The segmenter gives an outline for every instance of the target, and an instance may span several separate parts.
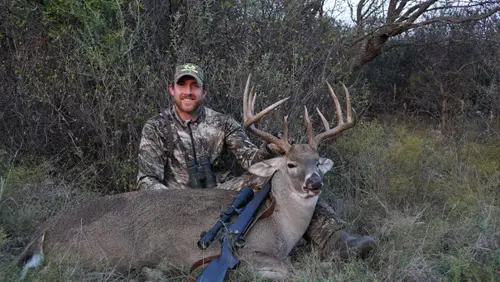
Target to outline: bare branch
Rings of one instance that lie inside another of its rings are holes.
[[[430,0],[421,4],[420,3],[418,10],[412,15],[411,15],[407,21],[412,23],[416,21],[428,8],[436,2],[438,1],[436,0]]]
[[[357,13],[356,22],[358,25],[362,25],[363,21],[362,10],[364,6],[365,1],[364,0],[360,0],[358,3],[357,9]]]
[[[387,18],[386,23],[390,23],[394,22],[394,21],[396,17],[396,6],[397,0],[390,0],[389,6],[388,7]]]
[[[416,5],[410,8],[397,20],[395,21],[397,22],[401,22],[409,18],[411,14],[412,13],[419,8],[420,5]]]
[[[408,1],[406,0],[402,0],[404,1],[401,1],[399,6],[396,8],[395,15],[399,16],[405,7]]]
[[[439,22],[448,23],[454,23],[452,24],[462,23],[481,20],[487,18],[492,15],[500,11],[500,6],[486,13],[482,14],[477,14],[473,16],[470,16],[463,18],[460,19],[456,17],[443,17],[432,19],[414,24],[409,25],[405,30],[407,30]]]

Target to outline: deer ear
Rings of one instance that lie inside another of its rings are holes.
[[[251,166],[248,170],[251,173],[258,176],[264,177],[268,177],[274,174],[275,171],[278,170],[280,166],[284,160],[284,158],[280,157],[276,157],[278,158],[274,158],[262,161]]]
[[[327,158],[320,157],[318,164],[318,167],[321,173],[324,174],[328,172],[333,166],[333,161]]]

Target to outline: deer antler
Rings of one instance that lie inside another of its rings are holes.
[[[305,114],[304,118],[307,130],[307,134],[309,143],[312,148],[317,149],[318,144],[322,141],[335,136],[343,131],[352,127],[356,124],[356,115],[355,110],[351,108],[350,97],[349,93],[346,87],[342,83],[346,97],[346,122],[344,123],[342,111],[339,101],[331,85],[327,82],[328,88],[329,86],[331,96],[335,104],[338,124],[335,128],[331,129],[329,124],[323,114],[316,108],[325,128],[325,131],[313,137],[313,133],[307,110],[305,107]]]
[[[250,97],[248,94],[248,90],[250,82],[251,76],[249,74],[246,84],[244,92],[243,105],[243,110],[244,128],[249,132],[257,136],[262,138],[267,141],[274,144],[286,153],[288,152],[291,146],[288,141],[288,123],[287,116],[284,117],[284,124],[283,135],[282,139],[279,138],[271,134],[258,129],[255,127],[254,123],[260,119],[269,112],[283,103],[290,98],[288,97],[280,100],[269,106],[254,116],[254,106],[256,98],[255,93],[254,95],[253,86],[250,92]]]

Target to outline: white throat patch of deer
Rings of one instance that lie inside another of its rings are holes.
[[[68,210],[64,210],[41,226],[38,234],[27,248],[23,256],[28,265],[38,265],[40,260],[35,261],[30,258],[45,258],[51,260],[62,260],[75,259],[88,268],[96,268],[104,265],[115,267],[118,271],[125,272],[145,266],[154,266],[163,260],[178,267],[188,267],[195,261],[220,253],[220,245],[217,241],[203,251],[196,246],[201,232],[210,229],[216,221],[221,210],[229,207],[237,191],[218,189],[161,190],[132,192],[98,198]],[[318,156],[317,149],[319,143],[353,126],[356,122],[354,112],[351,108],[348,91],[344,86],[347,106],[345,123],[339,101],[328,83],[336,109],[338,126],[331,128],[323,115],[317,110],[325,128],[324,132],[314,136],[306,108],[304,118],[307,130],[308,144],[290,144],[288,140],[288,120],[284,117],[283,136],[278,138],[255,127],[254,123],[288,99],[282,99],[257,114],[253,110],[256,96],[249,89],[250,79],[249,75],[244,92],[244,127],[248,132],[274,144],[284,152],[281,156],[255,164],[248,171],[260,177],[273,176],[271,180],[272,192],[276,203],[275,212],[270,216],[258,221],[246,236],[245,247],[237,250],[237,256],[262,276],[277,279],[285,278],[290,272],[287,256],[309,226],[317,200],[323,186],[322,176],[333,167],[332,160]]]

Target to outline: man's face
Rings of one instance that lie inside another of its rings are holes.
[[[176,84],[169,86],[169,90],[174,99],[176,106],[178,112],[180,113],[193,114],[202,102],[206,95],[206,91],[201,87],[193,77],[189,76],[183,76],[178,80]]]

